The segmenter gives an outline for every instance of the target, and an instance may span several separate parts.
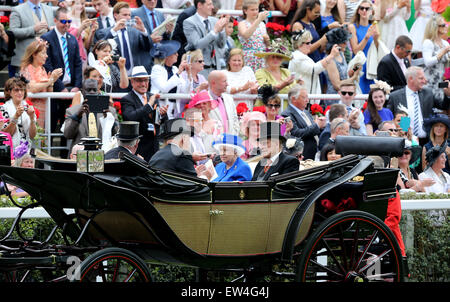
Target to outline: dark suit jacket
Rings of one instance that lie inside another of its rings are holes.
[[[119,153],[123,152],[128,154],[135,159],[140,162],[146,165],[149,164],[146,162],[141,158],[132,153],[126,148],[122,146],[118,146],[118,147],[112,149],[105,153],[105,160],[115,159],[119,159]]]
[[[383,57],[379,63],[377,70],[377,79],[384,81],[393,87],[393,91],[397,90],[406,86],[407,82],[403,72],[400,66],[394,56],[391,52]],[[408,59],[405,59],[405,64],[407,68],[410,67],[410,63]]]
[[[312,115],[307,111],[304,113],[308,116],[312,123],[309,127],[304,120],[299,114],[296,110],[289,105],[285,111],[283,111],[281,115],[285,117],[290,116],[293,123],[293,128],[290,132],[291,136],[298,137],[302,139],[304,143],[304,148],[303,153],[304,159],[314,159],[317,152],[317,142],[313,136],[319,136],[321,134],[321,130],[318,125],[314,123]]]
[[[445,110],[448,110],[450,101],[448,96],[444,96],[443,98],[439,98],[434,95],[431,89],[425,87],[418,93],[420,102],[423,118],[429,118],[433,113],[433,107]],[[387,104],[387,108],[391,110],[395,117],[395,112],[398,111],[398,106],[400,104],[407,108],[406,88],[402,88],[391,93]]]
[[[181,60],[181,55],[185,53],[185,47],[187,43],[186,37],[183,30],[183,21],[192,16],[196,13],[196,7],[193,5],[183,10],[178,17],[176,23],[172,36],[172,40],[175,40],[180,42],[181,46],[178,52],[179,56],[179,60]]]
[[[53,29],[40,37],[48,42],[48,47],[47,51],[48,57],[44,65],[47,72],[50,72],[58,68],[63,68],[63,74],[54,84],[54,92],[61,92],[65,87],[62,81],[65,73],[65,67],[62,52],[55,29]],[[79,48],[76,38],[72,35],[66,32],[67,40],[68,52],[69,66],[71,74],[71,82],[66,86],[82,88],[82,62],[80,57]]]
[[[154,154],[148,164],[153,168],[186,174],[192,176],[197,176],[197,174],[194,167],[195,163],[191,155],[185,152],[177,146],[172,144],[169,144]]]
[[[140,154],[147,163],[150,159],[159,149],[157,136],[159,133],[159,125],[155,124],[156,109],[148,104],[144,106],[139,98],[134,91],[131,91],[120,100],[121,103],[122,113],[124,121],[136,121],[140,123],[139,128],[139,134],[142,135],[136,154]],[[153,131],[148,131],[148,124],[151,123],[155,126],[156,132],[156,137]],[[161,124],[167,119],[166,115],[161,118]],[[157,99],[154,105],[158,106],[159,104]],[[147,99],[152,95],[147,92]]]
[[[149,54],[153,46],[153,43],[149,33],[145,35],[134,27],[127,27],[127,31],[129,39],[129,48],[131,52],[132,57],[134,66],[144,66],[149,74],[151,73],[151,69],[153,65],[153,61]],[[98,38],[106,40],[109,39],[114,39],[117,44],[116,54],[125,57],[121,52],[121,45],[119,37],[120,32],[115,37],[111,32],[112,27],[98,31]]]
[[[281,152],[278,158],[278,161],[271,166],[264,175],[263,180],[268,180],[270,176],[274,176],[284,174],[295,171],[299,171],[299,163],[298,159],[292,156],[285,154]],[[261,161],[256,165],[252,179],[253,181],[257,180],[260,173],[263,173],[264,166],[261,165]]]

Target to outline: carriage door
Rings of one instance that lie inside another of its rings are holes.
[[[239,183],[218,183],[213,191],[213,201],[210,212],[211,220],[211,227],[208,254],[217,255],[249,255],[265,253],[267,246],[267,241],[269,230],[269,211],[270,207],[269,202],[270,191],[268,186],[264,183],[248,182]]]

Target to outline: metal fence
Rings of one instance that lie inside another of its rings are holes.
[[[67,146],[52,146],[52,137],[64,136],[62,133],[51,133],[51,102],[60,99],[73,99],[76,93],[50,92],[45,93],[28,93],[27,96],[32,99],[37,98],[46,100],[46,105],[44,125],[44,134],[41,135],[45,137],[46,145],[40,148],[47,153],[51,155],[53,150],[67,149]],[[236,104],[242,101],[247,101],[249,108],[252,108],[253,100],[255,100],[258,96],[254,94],[237,94],[232,96]],[[310,94],[309,97],[312,102],[317,102],[322,99],[333,100],[339,100],[340,96],[337,94]],[[192,96],[188,94],[173,93],[175,94],[161,94],[161,99],[166,102],[170,99],[180,100],[181,99],[188,99]],[[367,98],[367,95],[356,95],[354,103],[356,107],[361,108],[362,105]],[[110,93],[109,95],[114,99],[120,99],[127,93]],[[279,94],[280,97],[283,101],[288,99],[287,94]],[[284,108],[285,102],[281,102],[281,112]],[[4,97],[4,93],[0,91],[0,99]]]

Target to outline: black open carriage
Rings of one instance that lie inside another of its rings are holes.
[[[243,279],[274,274],[298,281],[404,281],[404,264],[399,246],[392,232],[384,223],[388,200],[396,196],[397,169],[375,167],[373,159],[363,155],[348,155],[339,160],[317,167],[274,177],[265,182],[212,183],[199,178],[153,169],[124,155],[121,160],[106,162],[104,173],[78,173],[74,162],[43,160],[51,169],[25,169],[0,165],[0,174],[4,182],[16,185],[30,194],[36,202],[23,208],[13,224],[11,230],[0,242],[0,273],[6,281],[28,281],[33,271],[47,271],[43,276],[49,281],[152,281],[149,264],[168,264],[195,267],[202,271],[223,270],[243,271]],[[21,240],[10,239],[14,229],[20,234],[20,221],[24,212],[33,207],[43,207],[57,225],[45,241],[36,241],[22,236]],[[378,149],[375,153],[372,146],[361,154],[400,154],[403,150],[404,140],[383,138],[374,142]],[[55,244],[52,239],[57,231],[63,235],[64,243]],[[287,262],[290,272],[280,272],[275,270]]]

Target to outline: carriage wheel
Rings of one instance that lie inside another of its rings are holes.
[[[298,262],[296,277],[297,281],[324,282],[340,282],[344,281],[363,282],[369,281],[396,282],[403,281],[402,255],[396,239],[388,227],[378,218],[368,213],[359,211],[346,211],[335,215],[323,222],[310,236]]]
[[[100,250],[87,257],[86,260],[82,262],[80,272],[80,282],[152,282],[150,271],[146,263],[139,257],[135,254],[125,249],[119,248],[105,248],[107,249]]]

